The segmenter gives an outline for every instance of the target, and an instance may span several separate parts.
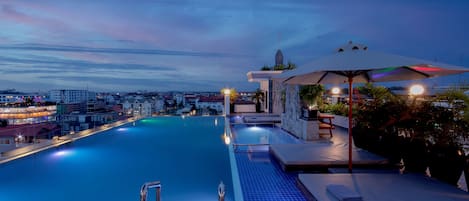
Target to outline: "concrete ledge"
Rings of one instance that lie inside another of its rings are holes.
[[[26,146],[12,150],[4,152],[2,152],[1,156],[4,157],[10,157],[22,154],[38,149],[48,146],[49,146],[54,143],[53,142],[52,140],[48,140],[37,144],[34,144]]]

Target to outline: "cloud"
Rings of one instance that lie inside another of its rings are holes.
[[[118,54],[130,54],[153,55],[180,56],[186,56],[209,57],[229,57],[240,56],[238,55],[223,53],[208,52],[186,51],[165,50],[161,49],[142,49],[120,48],[98,48],[88,47],[74,46],[56,45],[34,44],[23,44],[21,45],[1,45],[0,49],[5,50],[14,50],[37,51],[47,51],[70,52],[78,52],[95,53]]]
[[[0,5],[0,62],[2,75],[38,85],[42,83],[53,83],[59,86],[81,86],[92,83],[97,87],[112,89],[131,88],[135,89],[151,87],[168,90],[179,89],[218,89],[221,85],[239,88],[257,88],[259,83],[247,83],[245,73],[250,70],[258,70],[262,65],[273,65],[276,50],[281,48],[286,61],[290,60],[300,68],[305,63],[331,53],[334,49],[350,40],[368,45],[369,49],[430,60],[437,59],[442,62],[468,66],[469,28],[465,24],[468,17],[469,1],[406,1],[364,0],[359,3],[342,0],[299,0],[287,1],[281,0],[259,1],[250,0],[226,1],[207,0],[193,1],[182,0],[160,1],[141,1],[137,3],[128,0],[110,1],[67,1],[46,0],[40,1],[3,1]],[[49,77],[59,73],[63,78]],[[2,87],[10,83],[1,81]]]
[[[10,64],[16,68],[14,69],[22,68],[33,69],[42,68],[50,70],[65,72],[70,71],[84,73],[89,72],[93,72],[96,70],[119,70],[136,71],[140,70],[147,71],[173,71],[176,69],[169,67],[164,67],[152,65],[139,64],[125,63],[100,63],[92,62],[84,60],[79,60],[63,59],[55,57],[39,56],[35,57],[21,58],[10,57],[0,56],[0,61],[5,65]]]
[[[0,12],[0,16],[4,18],[4,19],[8,19],[14,22],[24,24],[35,26],[38,28],[45,28],[48,30],[64,31],[69,29],[68,26],[60,21],[52,19],[45,18],[37,16],[31,16],[19,11],[14,7],[10,5],[4,4],[1,7]]]
[[[139,89],[164,91],[177,89],[178,90],[194,91],[217,90],[230,85],[226,85],[223,81],[205,80],[196,80],[174,79],[160,79],[138,78],[129,78],[123,77],[119,78],[115,77],[99,76],[66,76],[49,75],[38,77],[41,79],[47,80],[51,83],[68,83],[65,85],[74,85],[89,86],[95,89],[109,90],[111,86],[116,86],[116,82],[120,86],[119,88],[111,87],[114,90],[120,89],[121,90],[134,90]],[[241,83],[246,85],[246,82]]]

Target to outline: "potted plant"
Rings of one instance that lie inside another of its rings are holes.
[[[262,112],[261,103],[265,102],[264,101],[264,92],[262,90],[258,89],[257,89],[252,97],[252,99],[255,103],[256,112],[258,113]]]
[[[407,110],[401,113],[401,116],[396,124],[397,124],[397,128],[403,136],[400,153],[403,161],[406,172],[411,172],[425,174],[427,169],[428,163],[428,144],[427,142],[428,128],[430,124],[431,113],[426,112],[432,107],[430,102],[423,102],[419,104],[410,104]]]
[[[301,86],[299,92],[300,100],[302,101],[303,111],[303,118],[305,118],[309,120],[317,119],[318,112],[319,108],[319,104],[322,104],[322,98],[321,100],[322,95],[325,90],[323,86],[319,84],[315,84],[317,85],[307,85]]]
[[[435,102],[439,102],[444,101],[445,104],[440,104],[432,107],[428,112],[432,114],[430,121],[428,140],[431,141],[429,159],[429,168],[431,176],[447,183],[454,185],[456,185],[461,175],[465,165],[465,156],[462,142],[469,137],[469,99],[462,91],[450,90],[438,95]]]
[[[359,147],[388,158],[391,163],[397,163],[400,161],[399,146],[399,140],[396,120],[403,111],[407,110],[405,102],[401,99],[390,92],[386,87],[374,86],[371,84],[367,84],[364,86],[359,88],[359,92],[368,98],[361,101],[358,101],[354,113],[354,127],[352,128],[354,144]]]
[[[437,98],[416,103],[415,100],[410,105],[410,111],[405,119],[399,122],[399,127],[406,135],[405,143],[403,144],[402,155],[406,171],[425,173],[428,166],[431,176],[452,185],[456,185],[465,165],[465,158],[461,143],[469,136],[469,113],[468,108],[469,102],[469,98],[461,92],[451,90],[437,96]]]

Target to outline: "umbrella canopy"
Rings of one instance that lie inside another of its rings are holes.
[[[401,56],[370,51],[364,46],[350,43],[346,46],[341,48],[334,54],[326,56],[304,65],[304,68],[299,68],[283,75],[288,79],[285,82],[289,84],[308,84],[325,83],[338,84],[348,82],[348,77],[353,77],[353,82],[379,82],[394,81],[411,80],[442,76],[466,72],[469,72],[468,68],[413,58]]]
[[[355,44],[350,42],[346,45],[337,49],[337,52],[331,55],[323,57],[305,65],[301,68],[283,74],[285,84],[298,84],[302,85],[317,84],[334,84],[349,83],[349,95],[350,105],[352,105],[352,82],[374,82],[397,81],[421,79],[460,73],[469,72],[469,68],[465,68],[457,66],[418,59],[383,53],[369,51],[367,46]],[[352,157],[351,153],[352,147],[352,107],[349,107],[349,171],[352,172]]]

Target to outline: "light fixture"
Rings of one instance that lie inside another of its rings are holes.
[[[231,91],[231,90],[227,88],[225,89],[224,90],[224,94],[226,95],[230,95]]]
[[[412,85],[409,89],[409,95],[418,96],[416,95],[421,95],[423,94],[425,90],[423,86],[419,84],[414,84],[416,85]]]
[[[231,143],[231,139],[225,132],[224,137],[224,141],[226,145],[229,145]]]
[[[334,87],[331,89],[331,93],[334,95],[336,95],[340,94],[341,91],[339,87]]]

